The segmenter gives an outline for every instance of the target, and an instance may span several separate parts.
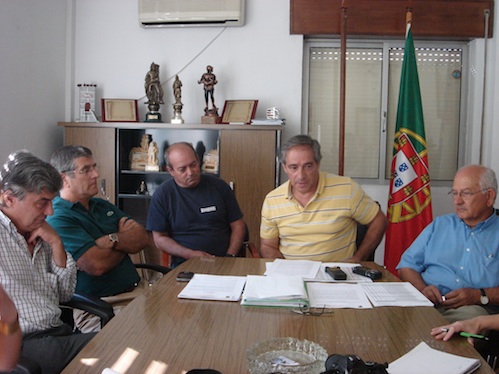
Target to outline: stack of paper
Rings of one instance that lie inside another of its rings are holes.
[[[195,299],[210,300],[233,301],[237,301],[239,300],[246,281],[246,276],[240,276],[210,275],[206,274],[195,274],[178,296],[180,298]]]
[[[376,282],[378,283],[362,284],[362,286],[372,304],[376,307],[385,306],[433,306],[433,303],[429,300],[409,282]]]
[[[390,364],[387,371],[391,374],[418,374],[422,373],[429,374],[464,374],[471,373],[480,367],[480,361],[477,359],[462,357],[437,350],[430,347],[423,342],[404,355]]]
[[[248,275],[244,292],[242,298],[241,305],[247,306],[298,307],[308,305],[308,298],[303,279],[299,276],[281,276],[277,275],[267,276],[258,276]]]

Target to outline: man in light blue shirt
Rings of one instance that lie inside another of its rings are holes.
[[[479,165],[471,165],[462,168],[456,173],[450,195],[453,201],[455,213],[438,217],[430,224],[425,229],[404,253],[397,267],[400,279],[411,283],[427,297],[450,322],[470,318],[480,315],[494,314],[499,312],[499,219],[493,207],[497,191],[497,180],[493,170]]]

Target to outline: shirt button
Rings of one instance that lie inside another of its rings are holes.
[[[458,277],[456,280],[456,283],[459,283],[460,281],[460,279]]]
[[[467,247],[466,252],[470,252],[470,248],[468,248]]]
[[[462,270],[465,268],[462,266],[459,268]]]

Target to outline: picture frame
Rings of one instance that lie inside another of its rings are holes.
[[[138,122],[138,111],[137,100],[133,99],[107,99],[101,98],[102,122]]]
[[[258,100],[226,100],[224,106],[222,114],[222,118],[221,123],[226,124],[249,124],[255,115],[258,102]]]

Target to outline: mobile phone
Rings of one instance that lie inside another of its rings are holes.
[[[357,266],[352,269],[353,273],[361,275],[367,277],[371,278],[373,280],[381,279],[382,275],[381,271],[375,269],[371,269],[366,267],[361,266]]]
[[[326,267],[325,270],[329,275],[333,277],[334,280],[346,280],[347,278],[347,276],[345,272],[340,269],[342,268],[338,267]]]
[[[194,274],[193,272],[181,272],[177,274],[176,280],[180,282],[189,282],[191,278],[195,275]]]

